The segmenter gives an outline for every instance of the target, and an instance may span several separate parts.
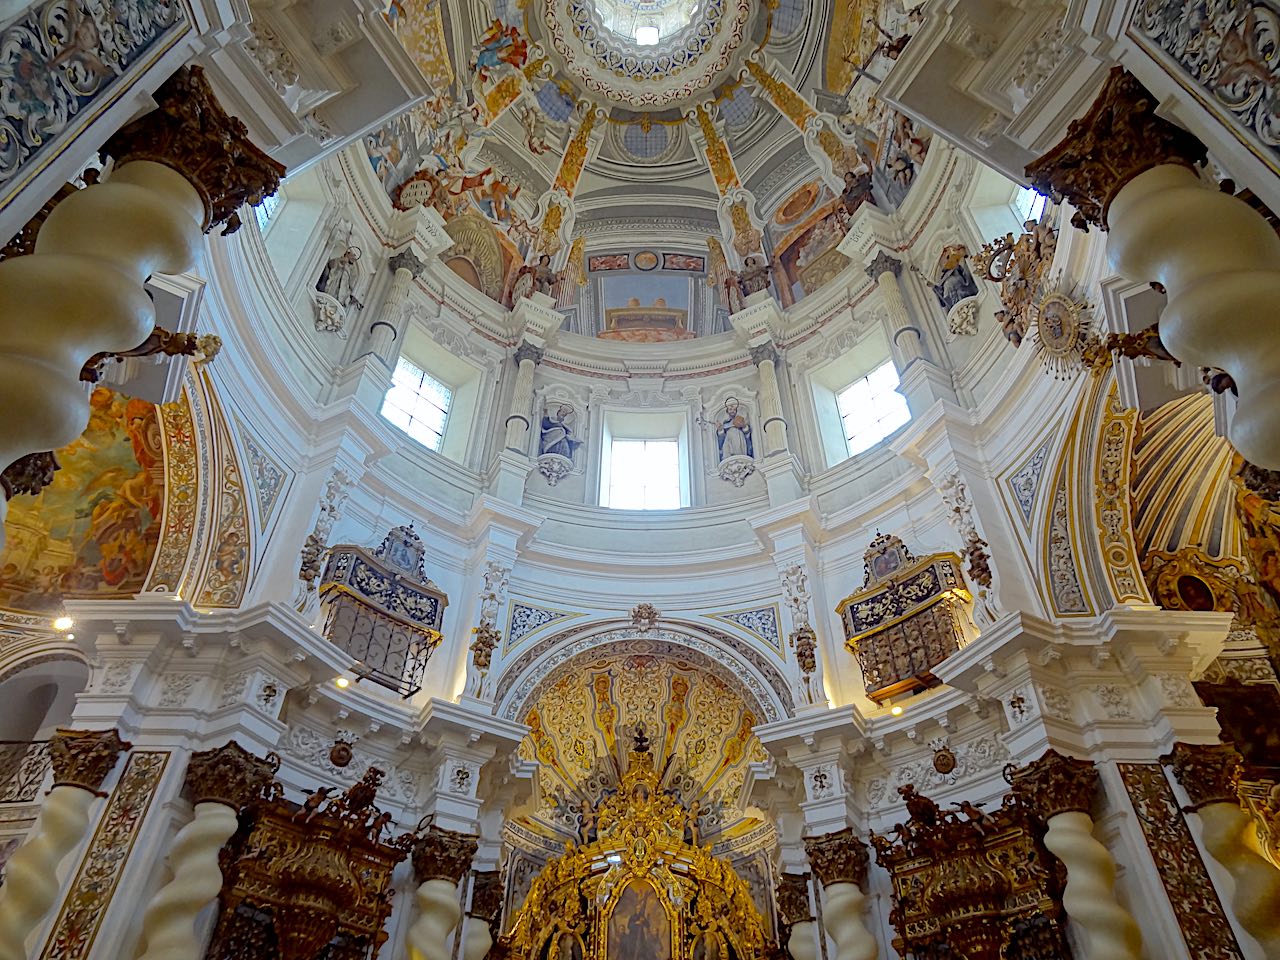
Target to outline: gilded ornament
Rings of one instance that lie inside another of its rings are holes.
[[[501,635],[497,628],[491,624],[481,624],[473,629],[473,639],[470,647],[473,657],[473,661],[477,669],[487,671],[491,665],[493,651],[501,641]]]
[[[264,796],[269,789],[280,766],[280,757],[272,752],[265,758],[260,758],[246,750],[233,740],[219,748],[192,753],[188,766],[183,790],[193,805],[205,802],[218,802],[237,810]]]
[[[782,873],[775,887],[776,897],[776,905],[780,921],[788,927],[814,919],[811,907],[809,890],[810,874]]]
[[[944,746],[935,750],[932,762],[933,767],[936,772],[944,776],[951,774],[956,768],[958,763],[956,755],[950,748]]]
[[[1177,741],[1170,753],[1160,758],[1161,762],[1172,767],[1174,774],[1185,790],[1191,802],[1187,810],[1195,810],[1213,803],[1239,804],[1239,788],[1243,767],[1242,755],[1230,744],[1192,744]]]
[[[1093,762],[1063,755],[1050,748],[1042,757],[1020,768],[1007,766],[1004,775],[1013,788],[1013,796],[1028,807],[1043,823],[1059,814],[1069,812],[1090,813],[1098,785],[1099,776]]]
[[[53,481],[54,473],[61,468],[53,452],[38,452],[22,457],[0,472],[0,488],[6,500],[16,495],[37,495]]]
[[[233,233],[242,225],[237,211],[246,204],[256,205],[277,191],[286,169],[251,143],[245,124],[222,110],[200,66],[189,66],[181,68],[155,92],[157,108],[126,125],[109,139],[101,151],[120,165],[132,161],[146,160],[169,166],[188,180],[200,196],[206,209],[202,229],[207,232],[224,223],[223,235]]]
[[[53,771],[53,786],[75,786],[98,794],[104,781],[116,764],[118,755],[132,748],[132,744],[121,739],[116,729],[84,731],[59,728],[50,742],[50,758]]]
[[[1114,66],[1096,100],[1084,116],[1070,123],[1065,139],[1046,154],[1025,168],[1031,186],[1041,193],[1068,201],[1076,209],[1071,224],[1085,231],[1091,225],[1106,229],[1109,205],[1122,188],[1145,171],[1164,164],[1174,164],[1193,169],[1206,161],[1206,148],[1192,134],[1156,114],[1158,102],[1124,67]]]
[[[339,738],[331,745],[328,755],[329,760],[335,767],[342,768],[349,766],[355,756],[351,742]]]

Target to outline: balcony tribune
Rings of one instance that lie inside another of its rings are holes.
[[[329,552],[320,586],[325,636],[357,661],[356,674],[409,697],[420,691],[428,660],[441,641],[444,610],[449,598],[426,576],[423,567],[424,546],[411,526],[394,528],[379,547],[371,551],[353,544],[336,545]]]
[[[847,649],[855,655],[863,674],[867,697],[877,703],[939,683],[930,671],[965,643],[961,617],[965,616],[962,605],[973,601],[961,573],[961,558],[953,553],[938,553],[917,559],[896,536],[876,536],[864,557],[866,574],[863,587],[842,601],[837,608],[844,626]]]

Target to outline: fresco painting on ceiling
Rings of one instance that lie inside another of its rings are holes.
[[[154,405],[97,387],[90,398],[90,420],[82,437],[56,453],[60,467],[49,486],[36,497],[19,496],[10,501],[4,550],[0,554],[0,607],[40,614],[57,608],[63,598],[126,597],[141,591],[158,544],[164,497],[164,465],[160,426]]]
[[[652,747],[655,768],[664,771],[663,787],[695,816],[699,837],[711,842],[751,830],[758,822],[745,817],[744,783],[748,766],[765,755],[752,729],[760,713],[749,705],[735,678],[719,675],[718,668],[685,659],[683,649],[661,641],[646,640],[611,646],[609,652],[593,652],[564,666],[543,685],[523,719],[532,728],[520,747],[521,756],[540,763],[534,812],[524,824],[541,835],[563,839],[591,832],[591,813],[604,796],[618,789],[618,773],[641,725]]]
[[[387,0],[384,16],[403,47],[435,90],[445,90],[453,84],[454,74],[446,43],[443,16],[443,4],[426,0]]]
[[[615,254],[595,255],[588,259],[588,271],[593,272],[601,272],[617,270],[626,270],[630,268],[630,258],[628,253]]]
[[[782,203],[768,225],[776,262],[785,280],[780,291],[784,304],[796,301],[821,287],[844,269],[850,261],[836,249],[845,236],[848,224],[842,201],[827,188],[815,182],[803,185]]]
[[[703,273],[706,269],[706,262],[705,257],[681,253],[664,253],[662,265],[663,270]]]
[[[688,329],[690,294],[690,279],[686,276],[667,276],[660,272],[644,276],[630,275],[604,276],[601,281],[604,327],[596,336],[605,339],[642,343],[663,342],[693,338],[696,334]]]

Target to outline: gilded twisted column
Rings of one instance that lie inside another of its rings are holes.
[[[144,915],[140,942],[146,946],[139,960],[199,960],[206,944],[196,935],[195,924],[198,914],[217,897],[223,883],[218,853],[238,828],[238,811],[270,785],[279,766],[279,757],[257,758],[232,741],[220,748],[192,754],[183,789],[194,805],[194,817],[175,837],[167,860],[173,877],[150,901]]]
[[[1070,125],[1066,140],[1026,169],[1031,182],[1040,192],[1063,196],[1078,209],[1072,223],[1080,227],[1097,226],[1109,231],[1106,253],[1114,270],[1132,280],[1160,282],[1169,298],[1159,320],[1159,336],[1172,355],[1193,366],[1218,367],[1231,375],[1239,394],[1230,429],[1230,441],[1249,462],[1280,470],[1280,337],[1274,324],[1256,321],[1271,314],[1280,295],[1280,238],[1260,213],[1202,181],[1194,170],[1206,157],[1205,147],[1185,130],[1156,115],[1157,101],[1133,76],[1117,66],[1087,114]]]
[[[420,914],[409,931],[407,946],[410,960],[449,960],[448,939],[461,917],[458,892],[458,884],[469,868],[478,846],[474,836],[432,827],[415,841],[412,853],[415,878],[419,885],[415,894]]]
[[[27,841],[8,859],[4,886],[0,887],[0,960],[27,960],[26,941],[56,901],[60,887],[57,872],[62,860],[84,837],[89,827],[89,810],[109,772],[115,767],[119,753],[132,747],[114,729],[102,731],[79,731],[59,730],[49,745],[55,784],[45,800],[38,821]]]
[[[866,896],[863,892],[868,864],[867,848],[854,834],[852,827],[840,831],[805,839],[806,850],[815,874],[823,885],[826,897],[823,919],[826,931],[836,943],[836,960],[876,960],[879,946],[865,921]]]
[[[510,413],[506,421],[505,448],[516,453],[527,453],[527,436],[530,430],[532,413],[534,372],[536,364],[542,361],[543,349],[523,341],[514,353],[518,368],[511,402]]]
[[[1115,891],[1116,864],[1109,851],[1092,834],[1093,821],[1090,814],[1099,776],[1092,762],[1064,756],[1051,749],[1043,757],[1012,773],[1013,793],[1049,827],[1043,843],[1065,866],[1068,874],[1062,900],[1067,915],[1085,935],[1087,960],[1140,960],[1142,953],[1142,935],[1133,917],[1118,902]]]
[[[1243,764],[1240,755],[1232,746],[1224,744],[1194,745],[1179,742],[1162,761],[1169,764],[1191,800],[1190,810],[1197,812],[1203,827],[1202,837],[1207,850],[1229,873],[1234,883],[1230,906],[1243,928],[1261,944],[1267,957],[1280,957],[1280,871],[1260,854],[1255,820],[1241,808],[1238,797],[1238,786]]]
[[[464,960],[483,960],[501,931],[501,918],[504,890],[501,874],[496,870],[475,872],[468,916],[470,921],[467,925],[462,950]]]
[[[821,935],[810,907],[809,890],[809,874],[782,873],[775,889],[777,913],[779,921],[779,939],[793,960],[816,960],[820,956],[819,939]]]
[[[78,375],[86,361],[95,354],[125,352],[141,344],[155,328],[155,313],[143,284],[152,273],[181,273],[193,266],[202,231],[224,222],[230,231],[240,225],[236,211],[246,202],[256,203],[276,189],[284,170],[250,144],[243,124],[221,111],[200,69],[182,68],[156,94],[159,107],[120,130],[103,149],[117,164],[108,180],[71,193],[53,208],[38,232],[34,253],[0,261],[0,409],[22,412],[0,420],[0,470],[28,454],[58,449],[76,440],[88,422],[88,400]],[[0,524],[7,505],[0,497]]]

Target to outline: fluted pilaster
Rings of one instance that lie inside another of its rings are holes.
[[[866,267],[867,274],[876,284],[883,305],[886,328],[896,366],[901,373],[913,361],[922,357],[920,330],[913,324],[900,288],[901,261],[882,251]]]
[[[526,454],[532,414],[534,372],[543,355],[542,349],[525,341],[517,349],[515,355],[518,368],[513,390],[510,412],[506,422],[505,448],[513,452]]]
[[[779,354],[773,343],[765,343],[751,348],[750,355],[757,368],[761,386],[760,405],[765,441],[764,456],[788,451],[786,423],[782,413],[781,396],[776,369]]]

